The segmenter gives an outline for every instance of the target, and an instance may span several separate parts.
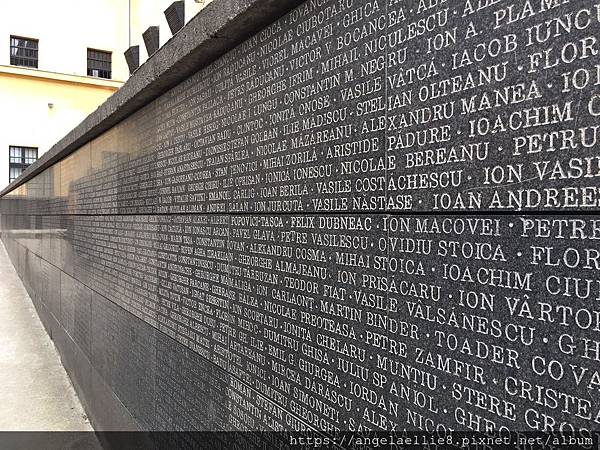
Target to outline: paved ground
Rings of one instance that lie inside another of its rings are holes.
[[[71,383],[60,361],[59,356],[51,340],[44,330],[30,299],[10,261],[3,246],[0,241],[0,431],[14,430],[59,431],[93,431]],[[94,448],[88,440],[94,434],[86,433],[88,442],[82,447],[73,442],[67,448]],[[4,438],[0,433],[0,446]],[[74,441],[81,441],[81,437]]]

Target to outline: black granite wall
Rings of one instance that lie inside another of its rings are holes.
[[[152,430],[414,430],[543,431],[599,428],[600,422],[600,215],[599,211],[600,5],[594,1],[309,0],[107,131],[2,198],[2,238],[85,401],[102,426]]]

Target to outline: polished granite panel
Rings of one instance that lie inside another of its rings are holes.
[[[79,281],[62,272],[61,275],[61,284],[60,321],[62,325],[73,340],[83,351],[89,358],[91,353],[90,345],[91,339],[91,313],[92,291],[86,286]]]
[[[54,213],[72,214],[80,212],[79,206],[86,192],[80,191],[76,188],[80,180],[90,177],[91,171],[91,145],[87,144],[58,163],[61,174],[58,193],[58,197],[63,199],[65,209],[56,211]]]
[[[90,359],[94,368],[119,399],[128,407],[130,413],[143,429],[155,429],[155,418],[154,414],[156,395],[155,380],[157,367],[156,362],[156,330],[101,295],[94,293],[92,299],[92,353]]]
[[[156,325],[157,310],[157,261],[156,238],[160,217],[143,215],[133,216],[78,216],[73,218],[67,233],[67,245],[73,256],[73,269],[75,276],[102,295],[151,324]]]
[[[18,206],[23,214],[45,211],[45,195],[61,199],[52,212],[116,214],[260,212],[265,214],[301,211],[309,212],[490,211],[593,210],[598,207],[597,190],[592,182],[598,175],[598,162],[593,151],[597,141],[597,98],[590,76],[595,70],[590,58],[572,42],[591,43],[595,22],[589,20],[572,34],[558,34],[550,43],[534,25],[534,16],[512,20],[490,8],[450,7],[443,3],[413,8],[376,3],[324,15],[312,6],[281,20],[209,65],[57,164],[59,176],[43,173],[18,189],[28,199]],[[538,12],[545,17],[589,17],[592,9],[570,2]],[[405,23],[429,23],[431,37],[406,36]],[[499,33],[491,40],[480,30],[487,26]],[[473,16],[468,29],[460,33],[458,24]],[[575,60],[582,64],[578,71],[569,68]]]
[[[41,296],[45,305],[51,314],[58,320],[61,316],[60,310],[61,290],[61,271],[55,266],[43,259],[41,263],[42,281],[43,279]]]
[[[295,420],[311,428],[330,431],[357,426],[373,426],[372,416],[361,416],[366,411],[375,411],[380,425],[421,420],[446,428],[458,427],[465,416],[462,397],[480,392],[500,400],[508,394],[506,415],[493,418],[494,426],[526,427],[531,401],[516,394],[517,387],[548,374],[556,391],[576,398],[583,384],[592,390],[597,314],[591,305],[600,295],[595,240],[600,238],[600,216],[571,216],[567,218],[524,215],[497,216],[375,215],[292,215],[268,217],[260,215],[173,215],[86,217],[87,224],[102,223],[106,234],[127,239],[128,230],[138,230],[135,243],[112,238],[104,243],[115,265],[88,271],[88,281],[107,275],[111,289],[101,294],[102,284],[82,284],[24,247],[30,239],[15,239],[19,269],[30,293],[40,289],[44,303],[79,348],[137,418],[149,428],[220,429],[284,429]],[[207,393],[194,384],[210,389],[210,372],[216,383],[230,386],[221,394],[236,397],[241,392],[252,399],[242,405],[269,404],[293,416],[276,414],[269,419],[253,410],[223,409],[217,393]],[[580,368],[580,372],[548,373],[548,355],[561,354],[561,366]],[[579,415],[569,419],[575,427],[590,427],[592,418]],[[189,370],[191,378],[167,388],[170,378]],[[155,403],[165,390],[172,400]],[[110,258],[92,255],[97,264]],[[123,264],[131,257],[144,264]],[[150,248],[152,259],[141,259]],[[318,412],[304,405],[319,405]]]

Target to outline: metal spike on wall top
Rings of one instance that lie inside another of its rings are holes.
[[[135,45],[137,46],[132,46],[127,49],[124,53],[129,69],[131,75],[139,66],[139,46]]]
[[[184,1],[174,1],[164,12],[165,16],[170,29],[173,35],[177,33],[183,26],[185,21],[185,10]]]

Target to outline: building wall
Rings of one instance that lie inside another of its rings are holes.
[[[0,188],[9,183],[9,164],[8,157],[10,145],[38,147],[38,158],[118,89],[129,76],[127,65],[122,53],[129,47],[129,12],[127,2],[122,0],[103,0],[88,2],[69,0],[60,0],[49,2],[38,0],[26,0],[15,2],[3,2],[0,11],[0,119],[2,126],[0,133]],[[10,35],[38,40],[38,69],[10,66]],[[87,48],[112,52],[111,81],[87,76]]]
[[[65,75],[48,72],[30,70],[25,68],[0,66],[0,122],[2,126],[0,133],[0,186],[4,187],[9,182],[9,146],[25,146],[38,148],[38,157],[50,148],[119,88],[121,83],[108,80],[93,79],[88,77]]]
[[[13,35],[39,40],[39,69],[48,71],[78,75],[87,75],[87,47],[112,52],[113,80],[124,81],[129,77],[128,69],[123,53],[132,45],[140,45],[140,63],[144,62],[148,57],[143,41],[142,34],[149,26],[159,26],[161,47],[172,36],[163,12],[174,0],[102,0],[86,2],[71,0],[58,0],[51,2],[40,0],[22,0],[18,2],[3,2],[0,8],[0,66],[10,64],[9,51],[9,37]],[[185,0],[185,19],[186,23],[213,0]]]

